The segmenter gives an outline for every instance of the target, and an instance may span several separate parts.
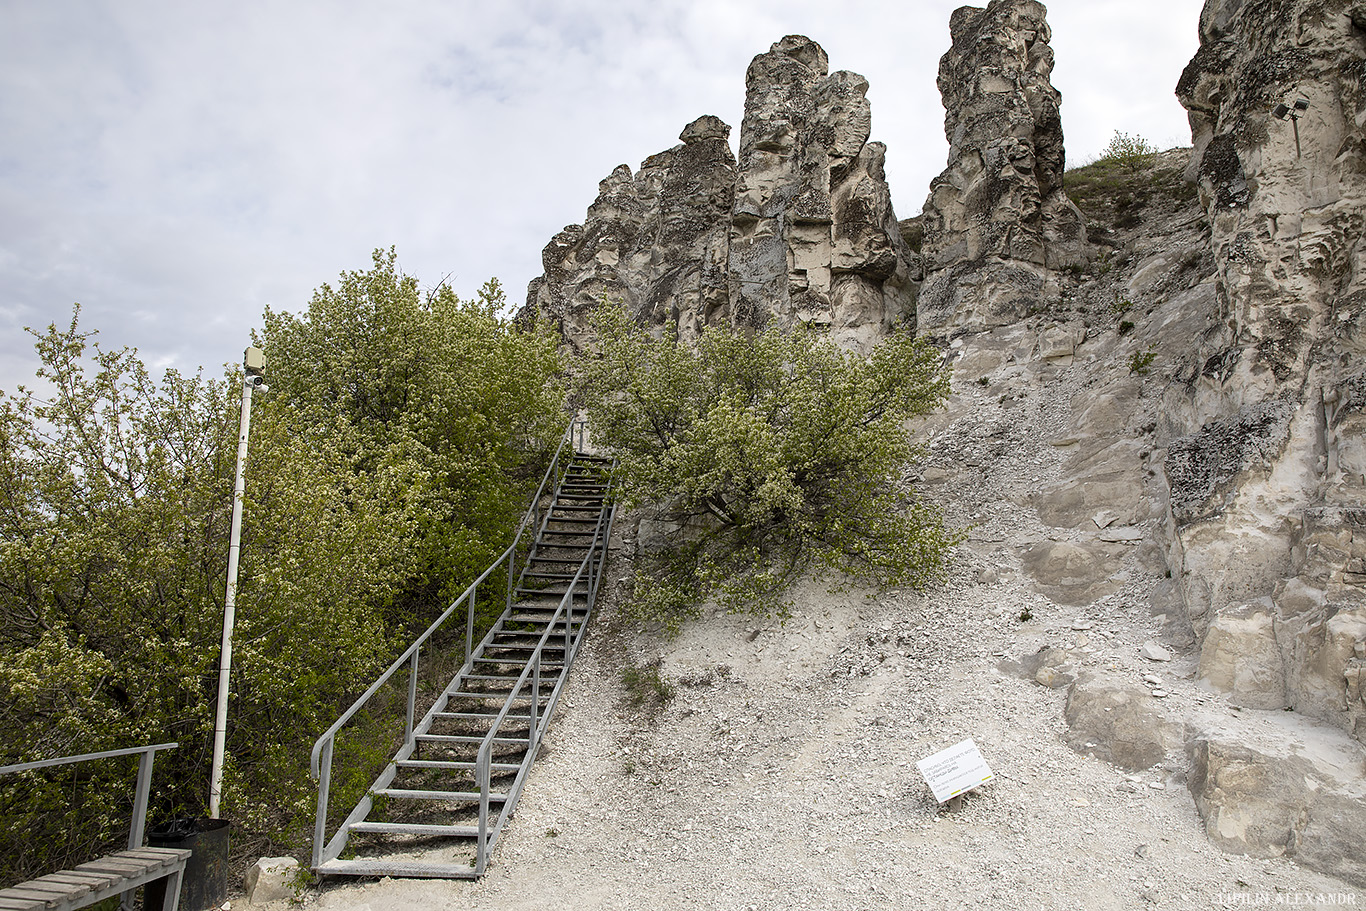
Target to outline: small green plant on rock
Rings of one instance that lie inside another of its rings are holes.
[[[1147,375],[1150,366],[1156,358],[1156,353],[1150,349],[1143,351],[1137,351],[1131,356],[1129,364],[1130,373],[1138,375]]]
[[[1112,161],[1132,172],[1143,170],[1158,149],[1140,136],[1127,134],[1116,130],[1108,145],[1102,150],[1099,161]]]

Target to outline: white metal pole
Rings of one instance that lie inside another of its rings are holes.
[[[232,641],[235,618],[235,599],[238,571],[242,514],[245,489],[245,464],[247,455],[254,376],[248,375],[243,384],[240,425],[231,526],[219,675],[208,815],[215,820],[219,818],[226,732],[227,709],[232,651]]]

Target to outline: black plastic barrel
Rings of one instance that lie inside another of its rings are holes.
[[[179,902],[179,911],[208,911],[219,908],[227,899],[228,876],[229,820],[201,818],[180,818],[153,827],[147,834],[147,846],[156,847],[189,849],[192,853],[183,876]],[[165,881],[161,880],[147,885],[144,907],[159,908],[164,897]]]

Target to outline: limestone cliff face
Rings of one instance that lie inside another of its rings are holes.
[[[1288,707],[1340,725],[1366,740],[1366,435],[1366,83],[1366,11],[1348,0],[1207,0],[1200,19],[1201,48],[1181,78],[1177,93],[1189,112],[1195,146],[1188,175],[1198,181],[1211,232],[1218,291],[1216,316],[1196,342],[1193,372],[1176,413],[1187,434],[1171,444],[1166,463],[1174,538],[1173,561],[1192,623],[1203,642],[1201,676],[1255,707]],[[1238,675],[1231,666],[1256,660],[1268,673]]]
[[[686,340],[712,322],[749,326],[812,324],[839,342],[857,348],[868,347],[898,320],[912,317],[918,260],[901,238],[883,170],[885,147],[868,139],[871,120],[866,80],[850,72],[829,73],[826,52],[811,39],[790,35],[753,60],[747,74],[746,104],[738,162],[727,144],[730,128],[714,116],[701,117],[682,132],[682,144],[645,160],[636,174],[622,164],[604,181],[583,225],[571,225],[554,238],[543,253],[545,273],[530,284],[525,314],[538,313],[556,325],[573,348],[589,344],[588,315],[601,299],[621,299],[643,321],[655,327],[673,326]]]
[[[962,7],[953,13],[950,23],[952,46],[940,61],[938,84],[946,109],[945,132],[950,144],[948,167],[932,183],[923,213],[925,283],[919,298],[918,325],[923,329],[958,327],[983,328],[1014,322],[1059,293],[1050,270],[1086,261],[1085,220],[1063,191],[1064,155],[1059,93],[1049,82],[1054,60],[1044,5],[1033,0],[993,0],[987,8]]]
[[[1366,5],[1348,0],[1207,0],[1200,22],[1202,45],[1177,88],[1189,112],[1195,148],[1153,155],[1139,173],[1101,162],[1068,175],[1086,217],[1062,191],[1064,159],[1045,8],[1034,0],[998,0],[955,12],[939,78],[951,148],[948,167],[934,182],[920,222],[921,254],[911,253],[897,230],[861,77],[828,71],[825,53],[807,38],[787,37],[751,63],[738,157],[731,157],[725,124],[705,117],[684,130],[682,145],[608,177],[583,226],[570,226],[545,249],[546,274],[532,283],[527,305],[558,324],[571,345],[591,345],[586,316],[603,296],[624,298],[642,320],[689,337],[708,324],[817,324],[851,347],[867,347],[898,320],[943,339],[954,385],[946,407],[915,429],[928,455],[913,479],[971,534],[955,558],[981,585],[1001,587],[995,622],[1037,655],[1016,655],[1034,681],[1068,687],[1069,743],[1126,767],[1183,773],[1213,841],[1236,852],[1282,857],[1366,885],[1361,836],[1366,808],[1366,322]]]

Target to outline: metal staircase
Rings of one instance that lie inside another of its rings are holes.
[[[317,874],[475,879],[482,875],[502,829],[512,814],[571,667],[594,604],[614,515],[608,461],[581,452],[582,424],[571,424],[511,547],[316,741],[312,756],[313,775],[320,781],[312,866]],[[408,693],[403,743],[329,839],[329,794],[338,735],[387,686],[391,692],[406,667]],[[417,721],[420,666],[425,650],[430,663],[445,630],[447,644],[462,608],[465,621],[464,664]],[[473,644],[480,585],[488,593],[506,573],[504,608],[482,640]]]

